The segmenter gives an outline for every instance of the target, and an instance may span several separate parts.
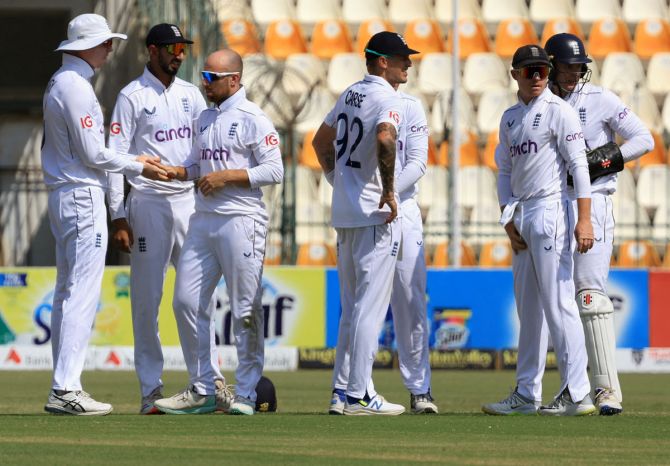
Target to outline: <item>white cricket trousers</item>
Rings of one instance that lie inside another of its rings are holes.
[[[591,391],[587,373],[587,356],[583,329],[575,299],[573,276],[574,220],[569,200],[552,197],[519,202],[513,217],[514,223],[528,247],[513,256],[514,290],[520,324],[517,370],[518,391],[524,396],[537,401],[542,401],[542,378],[545,367],[548,330],[551,335],[561,378],[560,394],[567,386],[573,400],[580,401]]]
[[[613,207],[611,197],[602,193],[592,193],[591,202],[591,219],[594,231],[594,246],[586,254],[581,254],[575,251],[574,258],[575,263],[574,278],[576,292],[586,289],[597,290],[607,296],[607,283],[613,246],[613,238],[615,225],[613,215]],[[573,206],[577,213],[576,200]]]
[[[266,236],[266,226],[248,216],[238,215],[227,215],[205,212],[196,212],[191,218],[178,266],[173,304],[175,312],[185,323],[179,328],[182,345],[195,341],[198,358],[194,364],[186,360],[191,383],[199,394],[215,394],[215,376],[211,362],[211,328],[213,316],[210,300],[222,275],[225,281],[230,302],[232,315],[232,325],[239,365],[236,370],[236,393],[255,401],[256,397],[255,388],[262,374],[264,362],[264,315],[262,307],[262,289],[261,285]]]
[[[53,368],[52,389],[74,391],[82,389],[80,378],[86,357],[86,353],[100,297],[102,276],[104,271],[108,234],[103,188],[91,186],[76,186],[67,185],[48,192],[48,211],[51,228],[56,244],[57,275],[51,319]]]
[[[402,202],[401,209],[403,213],[402,224],[402,251],[398,258],[396,266],[391,299],[391,304],[398,355],[400,372],[405,386],[414,395],[426,394],[430,389],[431,379],[431,371],[429,359],[429,327],[426,312],[426,283],[427,277],[423,236],[422,219],[420,209],[415,199],[411,198]]]
[[[146,193],[132,189],[128,197],[127,202],[128,219],[133,231],[134,242],[130,256],[131,272],[131,298],[134,341],[134,361],[142,396],[148,396],[154,389],[163,387],[162,374],[164,362],[158,326],[159,305],[162,299],[165,276],[170,263],[176,267],[187,231],[189,219],[195,210],[195,199],[193,191],[170,195],[159,193]],[[211,325],[211,363],[216,378],[224,380],[218,366],[218,354],[214,336],[215,328],[213,319]],[[183,340],[181,344],[185,360],[190,358],[192,366],[197,359],[195,340],[186,344]],[[176,313],[176,322],[178,327],[188,324],[181,318],[182,314]],[[191,332],[178,332],[186,337],[196,338]],[[215,307],[214,295],[210,306]]]
[[[392,223],[354,228],[337,228],[338,272],[342,313],[340,319],[335,366],[333,376],[333,387],[345,389],[348,396],[361,399],[367,394],[372,399],[376,394],[372,381],[372,368],[378,347],[378,338],[388,309],[397,257],[400,251],[402,221],[397,217]],[[340,351],[343,347],[348,351]]]

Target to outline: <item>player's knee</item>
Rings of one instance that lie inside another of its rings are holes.
[[[576,299],[579,310],[581,316],[588,316],[606,314],[610,314],[614,311],[612,302],[606,294],[598,290],[586,289],[579,292]]]

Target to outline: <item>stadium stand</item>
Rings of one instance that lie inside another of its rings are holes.
[[[532,21],[538,23],[545,23],[557,18],[574,18],[575,15],[573,1],[571,0],[530,0],[529,9],[529,16]],[[563,33],[567,31],[559,31]],[[545,44],[544,40],[541,44]]]
[[[269,24],[266,32],[264,44],[265,53],[273,58],[282,60],[295,53],[306,53],[307,49],[306,42],[300,27],[296,21],[292,20],[278,20]]]
[[[405,39],[410,47],[421,52],[411,56],[412,60],[421,60],[426,54],[433,53],[442,53],[445,49],[445,45],[441,30],[439,25],[436,21],[424,18],[412,20],[407,22],[404,33]]]
[[[594,21],[591,27],[587,49],[589,50],[589,54],[598,59],[604,59],[608,54],[616,52],[630,52],[632,49],[631,41],[629,32],[625,24],[621,19],[610,17],[607,17]]]
[[[360,53],[363,57],[365,53],[364,50],[366,45],[371,37],[378,32],[385,30],[390,31],[394,31],[392,24],[387,20],[379,18],[373,18],[361,22],[358,28],[356,39],[355,52]]]
[[[657,53],[670,51],[670,25],[667,20],[656,18],[642,19],[637,25],[635,29],[634,40],[634,51],[642,60],[649,60],[653,55]]]
[[[505,239],[503,240],[489,241],[483,244],[480,252],[479,265],[483,267],[511,267],[512,263],[512,258],[513,252],[509,241]]]
[[[621,267],[657,267],[661,265],[660,257],[653,244],[647,240],[629,240],[622,243],[618,251],[618,256],[617,265]]]
[[[331,19],[322,21],[316,23],[312,34],[310,47],[312,54],[321,59],[330,59],[339,53],[348,53],[353,52],[353,47],[347,24],[341,20]]]
[[[291,0],[251,0],[251,7],[254,19],[258,23],[262,26],[266,26],[273,22],[284,20],[294,19],[296,17],[295,13],[294,2]]]
[[[533,26],[529,20],[525,18],[511,18],[502,20],[498,23],[495,44],[495,52],[500,56],[504,58],[511,58],[515,51],[521,46],[531,44],[539,44],[539,40]]]
[[[342,7],[342,17],[349,25],[352,29],[356,29],[361,23],[372,20],[384,20],[388,18],[388,12],[385,0],[368,0],[364,1],[356,0],[343,0]]]
[[[471,55],[477,53],[490,51],[491,47],[488,33],[483,23],[477,18],[461,18],[458,22],[459,56],[459,60],[464,60]],[[447,52],[452,52],[453,48],[453,28],[450,28],[447,39]]]

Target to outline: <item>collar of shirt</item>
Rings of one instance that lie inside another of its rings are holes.
[[[164,92],[167,89],[159,79],[149,70],[147,66],[145,66],[142,78],[148,85],[156,90],[159,94]],[[174,82],[174,78],[172,82]]]
[[[94,69],[84,60],[80,58],[73,55],[67,53],[63,53],[62,60],[63,65],[61,66],[65,69],[72,70],[76,72],[85,79],[90,81],[90,80],[94,75]]]
[[[396,91],[387,80],[379,76],[369,74],[365,74],[364,81],[368,81],[383,85],[384,86],[388,87],[390,89],[394,92],[396,92]]]
[[[220,112],[224,112],[237,105],[242,101],[246,99],[246,94],[245,89],[242,85],[236,92],[225,100],[217,107]]]
[[[540,98],[553,96],[553,94],[549,88],[550,87],[546,86],[540,95],[530,100],[528,104],[525,104],[523,100],[521,98],[517,92],[518,103],[523,107],[521,108],[529,109],[534,106],[534,104],[540,100]]]

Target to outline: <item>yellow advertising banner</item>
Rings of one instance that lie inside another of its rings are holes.
[[[323,268],[269,267],[264,270],[262,299],[265,321],[266,345],[316,347],[325,346],[325,272]],[[44,345],[50,343],[51,331],[51,311],[56,275],[56,268],[28,267],[24,268],[0,268],[0,344]],[[104,273],[100,300],[91,341],[91,345],[112,346],[133,346],[133,339],[130,296],[130,272],[128,267],[107,267]],[[166,346],[178,346],[179,342],[172,306],[175,272],[173,268],[169,268],[166,277],[163,297],[159,311],[159,327],[162,344]],[[217,303],[215,312],[216,336],[218,345],[231,344],[231,317],[225,284],[222,278],[216,290]]]

